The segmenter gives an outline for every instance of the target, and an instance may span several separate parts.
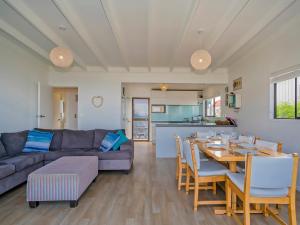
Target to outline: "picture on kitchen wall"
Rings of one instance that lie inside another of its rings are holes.
[[[239,78],[234,80],[233,83],[233,88],[234,92],[236,90],[242,89],[242,78],[241,77]]]

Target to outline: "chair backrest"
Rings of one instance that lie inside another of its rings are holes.
[[[198,146],[196,144],[192,143],[188,140],[185,140],[184,142],[184,146],[187,163],[194,173],[196,168],[196,170],[200,169],[200,156]]]
[[[280,152],[281,150],[279,148],[280,144],[275,142],[266,141],[262,140],[256,140],[255,145],[256,145],[258,149],[267,149],[275,151],[273,152],[278,152],[276,151]]]
[[[183,147],[182,138],[180,136],[176,135],[176,144],[177,154],[180,155],[181,158],[185,158],[184,151],[183,152]]]
[[[249,144],[254,144],[255,140],[255,137],[253,136],[246,136],[240,135],[238,138],[239,142],[241,142]]]
[[[205,138],[211,137],[211,134],[208,132],[198,132],[200,131],[196,132],[197,137],[200,138],[207,139]]]
[[[217,134],[217,132],[213,130],[209,130],[208,132],[210,137],[215,137]]]
[[[250,183],[250,187],[261,188],[270,188],[268,189],[277,188],[286,188],[290,187],[292,183],[293,163],[293,158],[291,155],[280,157],[253,156],[251,156],[251,162],[247,161],[247,163],[250,163],[252,167],[245,167],[251,169]],[[248,172],[246,169],[246,176],[250,174]]]

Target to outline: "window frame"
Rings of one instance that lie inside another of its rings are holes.
[[[297,106],[300,101],[298,102],[297,94],[298,94],[298,77],[300,80],[300,76],[297,76],[293,78],[295,82],[295,100],[294,98],[295,107],[294,118],[278,118],[277,115],[277,83],[279,82],[274,82],[273,85],[273,93],[274,97],[273,102],[274,106],[273,111],[274,109],[273,115],[273,119],[284,120],[298,120],[300,119],[300,115],[298,115],[297,110],[298,112],[298,108]],[[290,79],[285,79],[288,80]]]
[[[213,97],[211,98],[209,98],[205,100],[205,117],[215,117],[215,98]],[[208,108],[207,105],[208,107],[207,101],[209,100],[212,99],[213,109],[213,115],[208,115],[207,110],[208,112]]]
[[[220,101],[222,101],[222,97],[219,95],[214,97],[213,97],[206,99],[205,98],[205,102],[204,106],[205,104],[205,110],[204,108],[205,113],[205,117],[216,117],[216,113],[215,100],[217,97],[220,97]],[[212,100],[213,106],[213,115],[208,115],[207,113],[208,109],[207,111],[208,108],[207,107],[208,103],[207,105],[207,100],[211,100],[212,98],[213,102]],[[222,111],[222,106],[221,108],[221,113]]]

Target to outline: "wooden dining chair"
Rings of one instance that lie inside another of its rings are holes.
[[[278,142],[273,142],[262,140],[258,138],[253,136],[241,136],[239,137],[243,137],[240,139],[245,141],[242,141],[246,143],[252,144],[255,143],[255,146],[259,149],[267,149],[272,150],[276,152],[282,152],[282,143]],[[240,172],[244,173],[245,171],[245,162],[238,162],[237,165],[237,171]],[[252,140],[254,141],[253,143],[247,142],[246,142],[247,138],[247,137],[249,138],[248,140],[252,142]],[[252,139],[253,137],[254,139]]]
[[[238,141],[242,143],[253,144],[255,143],[256,137],[254,136],[249,136],[241,135],[238,137]]]
[[[256,144],[257,148],[262,149],[268,149],[272,150],[276,152],[282,152],[282,143],[278,142],[274,142],[262,140],[261,141],[260,139],[255,141],[255,146]]]
[[[181,190],[181,187],[184,186],[185,186],[185,182],[183,182],[183,178],[187,177],[186,176],[186,173],[187,165],[183,150],[183,145],[182,140],[180,136],[176,135],[175,137],[176,141],[177,157],[177,165],[176,174],[177,184],[178,190]]]
[[[216,182],[221,182],[225,181],[226,175],[228,169],[224,166],[212,160],[205,161],[201,161],[198,146],[192,142],[187,139],[184,143],[184,149],[186,149],[187,170],[186,187],[186,193],[188,194],[189,190],[194,190],[194,211],[197,211],[197,207],[200,205],[214,205],[225,204],[225,200],[203,200],[199,201],[199,190],[212,190],[215,195],[216,193]],[[190,186],[190,177],[194,178],[194,184]]]
[[[298,155],[293,153],[293,156],[289,155],[282,157],[271,157],[247,155],[246,166],[246,174],[236,173],[228,173],[226,180],[226,208],[228,217],[232,215],[239,224],[250,225],[250,204],[260,204],[264,205],[263,212],[265,216],[271,215],[275,220],[281,224],[286,224],[276,211],[268,205],[271,204],[288,205],[289,217],[289,225],[296,225],[296,186],[298,167]],[[243,207],[244,219],[242,223],[236,215],[233,209],[231,200],[232,194],[236,194],[243,203]]]

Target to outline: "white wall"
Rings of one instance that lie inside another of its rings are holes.
[[[229,69],[230,79],[229,84],[232,88],[232,80],[242,76],[243,88],[238,92],[242,94],[242,107],[238,113],[228,112],[235,115],[238,120],[238,129],[243,132],[257,135],[264,139],[283,142],[283,147],[285,152],[298,152],[300,155],[300,141],[299,137],[300,125],[300,120],[275,120],[270,118],[269,110],[270,96],[270,77],[272,73],[300,63],[300,14],[299,14],[282,27],[278,27],[277,32],[273,34],[244,57],[232,64]],[[300,189],[300,172],[298,178],[298,189]]]
[[[0,32],[0,132],[13,132],[19,130],[30,129],[37,126],[37,82],[41,81],[42,101],[44,102],[48,101],[50,104],[47,105],[48,109],[46,111],[41,110],[42,113],[47,115],[42,124],[45,126],[51,125],[51,119],[47,112],[51,107],[51,92],[47,84],[48,64],[39,57],[27,49],[25,49],[14,41],[9,39],[4,33]],[[44,93],[49,92],[49,95]]]

